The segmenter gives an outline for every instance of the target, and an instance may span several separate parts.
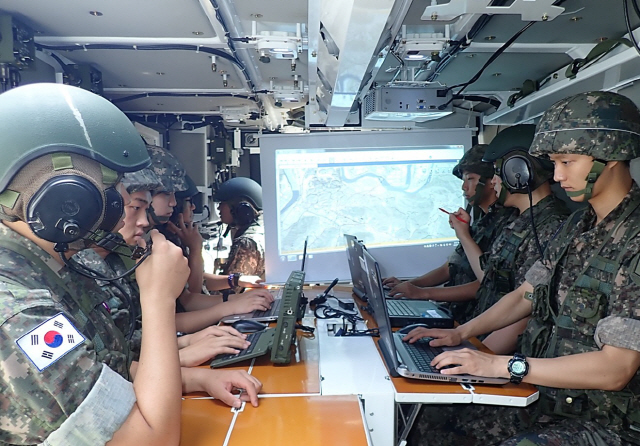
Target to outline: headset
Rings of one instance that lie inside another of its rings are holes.
[[[50,242],[64,244],[70,243],[85,237],[91,230],[103,214],[104,207],[104,216],[99,229],[106,231],[112,230],[121,218],[124,210],[123,198],[114,186],[106,189],[104,199],[102,192],[86,178],[76,175],[62,175],[47,180],[34,195],[28,203],[26,215],[28,224],[32,231],[39,237]]]
[[[534,169],[530,161],[526,156],[520,155],[514,155],[503,161],[499,160],[496,161],[496,173],[511,192],[525,192],[528,190],[533,190],[535,183]],[[526,148],[517,148],[514,150],[521,150],[526,152]]]
[[[253,222],[257,218],[259,214],[258,212],[249,201],[243,200],[238,203],[230,207],[230,212],[234,219],[235,224],[239,226],[246,226]]]

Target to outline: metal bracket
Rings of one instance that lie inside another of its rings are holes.
[[[557,6],[553,6],[554,0],[514,0],[512,4],[508,6],[488,6],[492,0],[450,0],[449,3],[438,5],[427,6],[420,20],[441,21],[452,21],[465,14],[484,14],[497,15],[504,14],[521,15],[522,21],[542,21],[553,20],[566,9]]]

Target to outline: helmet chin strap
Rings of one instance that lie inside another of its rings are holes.
[[[569,197],[576,197],[584,195],[584,200],[588,200],[591,198],[594,184],[603,171],[606,165],[605,161],[594,160],[592,167],[589,173],[586,178],[587,185],[584,189],[576,191],[568,191],[566,192]]]
[[[478,182],[476,186],[474,196],[470,197],[468,201],[473,203],[473,206],[478,206],[480,200],[485,189],[488,179],[483,177],[481,177]]]
[[[504,206],[507,197],[507,193],[508,191],[504,183],[500,183],[500,191],[497,200],[498,203]]]
[[[147,211],[149,216],[154,224],[158,225],[168,223],[170,217],[160,217],[156,215],[154,210],[152,206],[150,205]]]

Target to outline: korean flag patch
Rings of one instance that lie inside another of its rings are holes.
[[[72,324],[65,315],[59,313],[41,324],[17,340],[16,343],[38,370],[42,371],[72,350],[84,343],[85,338]]]

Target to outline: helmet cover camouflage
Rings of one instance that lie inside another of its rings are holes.
[[[476,144],[464,154],[457,165],[453,169],[452,174],[458,178],[462,179],[464,171],[477,174],[484,178],[493,178],[493,163],[483,161],[483,158],[488,145],[484,144]]]
[[[147,149],[151,158],[151,167],[162,183],[161,191],[170,192],[177,192],[186,190],[188,187],[186,180],[186,172],[181,162],[172,154],[168,151],[160,147],[151,145],[147,145]]]
[[[617,93],[597,91],[578,94],[558,101],[545,112],[537,126],[535,137],[530,149],[529,153],[535,156],[554,154],[575,154],[588,155],[604,161],[629,160],[640,157],[640,110],[630,99]]]
[[[152,168],[146,168],[135,172],[129,172],[125,173],[121,181],[126,188],[127,192],[130,194],[141,191],[154,191],[164,189],[163,184],[160,179],[156,174]]]

